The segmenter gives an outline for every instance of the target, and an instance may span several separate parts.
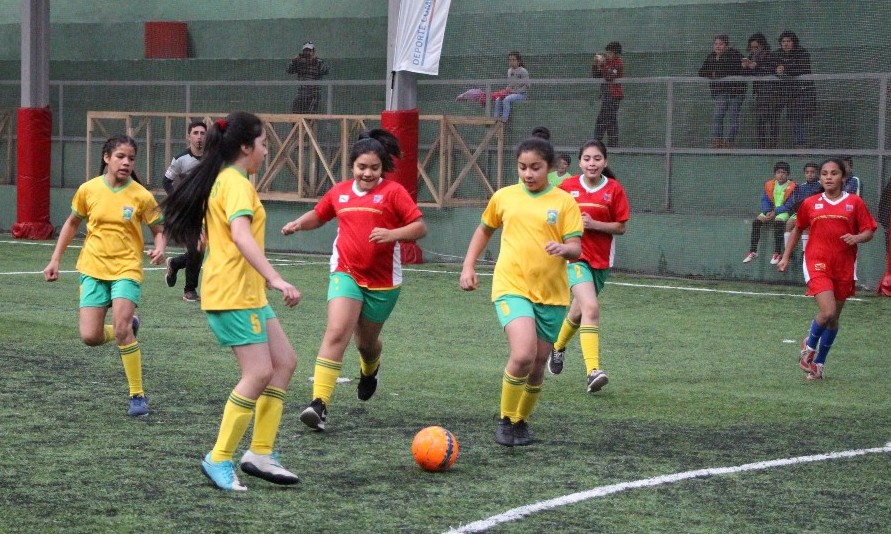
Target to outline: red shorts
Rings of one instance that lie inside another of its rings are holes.
[[[811,276],[807,283],[807,295],[813,296],[826,291],[832,291],[836,301],[843,301],[855,295],[855,281],[852,279],[840,280],[836,280],[832,278],[825,273],[818,271]]]

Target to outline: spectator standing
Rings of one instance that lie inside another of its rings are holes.
[[[770,262],[773,266],[780,262],[784,247],[784,237],[785,223],[791,214],[783,210],[785,204],[790,198],[796,187],[795,182],[788,179],[790,174],[790,167],[787,162],[779,161],[774,166],[774,177],[765,182],[761,202],[761,212],[752,223],[750,250],[742,263],[748,263],[758,257],[757,249],[760,238],[762,226],[766,226],[773,229],[775,233],[775,244],[774,253]]]
[[[606,136],[610,137],[608,146],[618,146],[619,140],[617,117],[619,105],[624,95],[622,85],[615,81],[624,76],[624,65],[621,57],[622,51],[622,45],[616,41],[608,43],[605,49],[605,55],[596,54],[592,66],[592,77],[597,78],[602,78],[606,81],[601,86],[601,107],[595,125],[594,138],[602,141],[606,144]]]
[[[798,77],[812,74],[810,54],[805,48],[801,47],[797,35],[791,31],[783,31],[779,37],[780,49],[775,53],[776,63],[775,71],[780,80],[778,87],[779,91],[779,113],[786,109],[786,119],[792,123],[792,134],[794,146],[799,149],[807,148],[809,122],[816,113],[816,89],[813,80],[802,80]]]
[[[728,35],[724,34],[717,34],[713,42],[713,52],[708,55],[699,71],[699,76],[708,78],[711,95],[714,101],[713,126],[711,148],[732,148],[739,128],[739,117],[740,109],[746,93],[746,83],[741,81],[721,81],[725,77],[742,75],[742,54],[736,49],[731,47]],[[726,141],[723,136],[725,116],[729,122],[729,128]]]
[[[173,158],[165,174],[163,185],[168,196],[187,178],[191,170],[199,163],[203,153],[207,127],[203,121],[197,119],[190,122],[187,129],[187,150]],[[197,291],[202,260],[200,243],[185,243],[187,253],[174,257],[168,257],[166,261],[166,268],[165,281],[168,287],[176,287],[178,270],[185,269],[186,277],[182,300],[189,302],[199,302],[200,298]]]
[[[777,149],[778,126],[777,81],[756,81],[752,84],[755,101],[755,112],[757,132],[757,145],[759,149]],[[743,58],[741,66],[743,74],[762,77],[775,75],[776,63],[766,38],[762,33],[754,33],[749,38],[748,45],[749,57]]]
[[[330,72],[327,64],[316,56],[316,50],[313,42],[309,41],[303,44],[302,52],[290,61],[287,70],[287,74],[295,74],[298,81],[317,81]],[[321,87],[317,85],[299,85],[297,91],[297,95],[292,104],[291,112],[298,114],[319,114]]]

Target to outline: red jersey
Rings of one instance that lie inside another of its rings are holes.
[[[577,202],[582,213],[587,213],[594,220],[604,222],[627,222],[630,217],[630,209],[624,189],[617,180],[608,178],[603,180],[594,188],[589,188],[580,174],[566,179],[558,186],[563,190],[567,191]],[[585,230],[582,237],[582,253],[579,260],[585,260],[593,269],[604,269],[612,267],[614,262],[615,248],[614,235],[592,230]]]
[[[400,286],[402,282],[400,247],[398,242],[382,244],[369,242],[370,232],[377,227],[389,229],[400,228],[423,217],[422,213],[403,186],[391,180],[382,179],[371,191],[361,192],[355,186],[353,180],[338,183],[324,195],[314,209],[321,220],[326,222],[336,217],[338,221],[338,231],[333,246],[333,252],[330,263],[332,272],[344,272],[353,277],[358,285],[370,289],[388,289]]]
[[[806,280],[818,272],[824,272],[834,280],[854,280],[857,252],[857,245],[849,245],[840,238],[846,234],[857,234],[869,229],[876,230],[877,223],[869,212],[863,200],[858,196],[846,193],[834,201],[828,200],[824,193],[806,198],[802,203],[797,213],[796,226],[802,230],[809,228],[809,237],[805,250],[804,272]]]

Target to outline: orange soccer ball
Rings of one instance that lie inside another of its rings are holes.
[[[415,436],[412,443],[412,453],[417,464],[426,471],[437,472],[449,469],[457,459],[459,451],[459,445],[457,440],[451,432],[439,426],[429,426],[419,431]]]

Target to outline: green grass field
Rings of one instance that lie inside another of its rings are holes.
[[[802,288],[613,276],[602,297],[601,362],[611,381],[599,395],[587,395],[577,339],[570,344],[564,374],[547,377],[540,403],[530,423],[536,443],[524,448],[502,448],[492,441],[507,345],[489,301],[490,277],[475,294],[459,290],[457,265],[410,266],[398,308],[385,327],[381,384],[375,397],[364,404],[354,397],[359,357],[349,349],[342,374],[354,381],[337,385],[325,433],[310,433],[296,417],[310,400],[314,357],[324,330],[327,258],[272,255],[284,276],[303,291],[304,301],[294,310],[272,303],[300,357],[278,441],[284,464],[303,478],[299,486],[283,488],[243,475],[250,491],[236,495],[215,490],[199,472],[200,459],[213,445],[224,401],[239,376],[232,353],[218,346],[198,306],[181,301],[181,289],[167,289],[160,269],[147,270],[140,313],[145,385],[153,412],[145,418],[127,418],[126,383],[115,346],[84,347],[77,335],[77,273],[65,272],[57,284],[44,283],[40,274],[51,252],[51,243],[18,243],[3,235],[0,252],[0,532],[443,532],[548,500],[549,504],[511,521],[484,523],[494,532],[889,532],[891,448],[890,300],[865,295],[847,304],[822,383],[807,383],[797,367],[798,344],[816,309]],[[876,448],[869,453],[718,474],[629,489],[572,503],[560,498],[602,487],[697,470]],[[460,457],[450,472],[424,473],[413,462],[409,446],[416,431],[434,423],[452,430],[460,442]],[[61,267],[73,271],[78,249],[70,248]]]

